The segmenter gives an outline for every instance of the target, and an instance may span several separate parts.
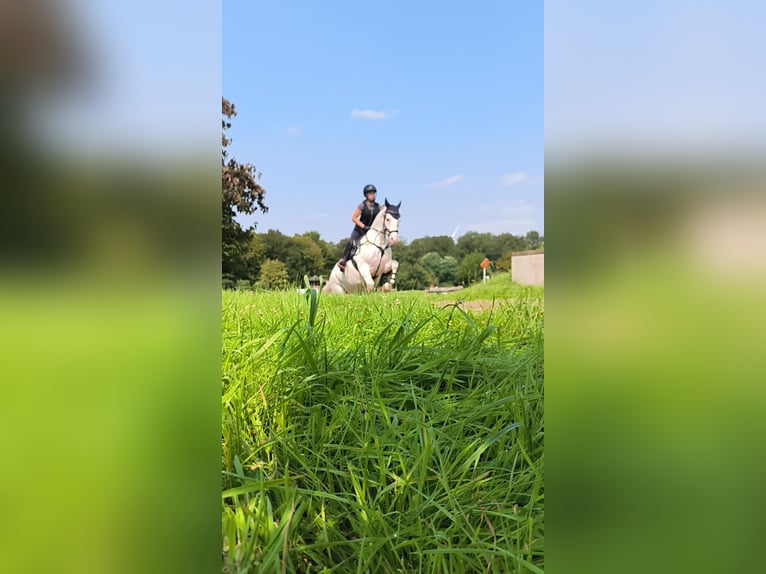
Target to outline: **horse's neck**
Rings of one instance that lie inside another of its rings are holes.
[[[385,230],[385,219],[386,209],[384,205],[379,211],[372,223],[370,231],[374,231],[374,238],[380,238],[381,242],[385,242],[386,231]]]
[[[372,223],[372,227],[377,227],[382,230],[384,226],[383,222],[385,221],[386,207],[381,207],[378,213]]]

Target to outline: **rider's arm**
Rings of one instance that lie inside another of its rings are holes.
[[[351,219],[354,224],[358,227],[364,229],[365,225],[361,222],[360,218],[361,214],[361,210],[358,206],[354,211]]]

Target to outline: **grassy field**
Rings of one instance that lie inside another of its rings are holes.
[[[477,283],[466,288],[448,293],[430,296],[441,298],[445,300],[470,300],[483,299],[490,300],[494,299],[501,300],[506,300],[518,298],[536,300],[542,301],[544,294],[544,287],[538,287],[524,286],[511,282],[509,273],[498,273],[484,283]]]
[[[487,283],[445,296],[406,292],[349,296],[300,295],[294,292],[273,293],[223,292],[223,473],[222,514],[224,572],[355,572],[389,573],[543,572],[543,290],[514,286],[500,276]],[[457,299],[495,299],[489,311],[462,310]]]

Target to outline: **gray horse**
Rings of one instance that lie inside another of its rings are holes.
[[[341,271],[338,265],[334,266],[326,284],[323,288],[323,292],[330,293],[346,293],[362,291],[372,291],[375,287],[375,280],[383,275],[390,274],[388,280],[380,286],[382,290],[387,291],[393,288],[398,267],[398,262],[392,258],[391,246],[396,244],[398,240],[398,228],[400,216],[399,209],[401,202],[397,205],[389,204],[386,198],[385,205],[380,210],[366,234],[362,236],[353,256],[345,266],[345,271]]]

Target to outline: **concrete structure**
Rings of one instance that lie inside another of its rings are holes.
[[[544,251],[538,250],[536,251],[530,251],[513,253],[511,263],[511,273],[512,281],[524,285],[544,285]]]
[[[456,291],[465,288],[461,285],[456,286],[448,287],[441,287],[431,286],[425,290],[425,293],[447,293]]]

